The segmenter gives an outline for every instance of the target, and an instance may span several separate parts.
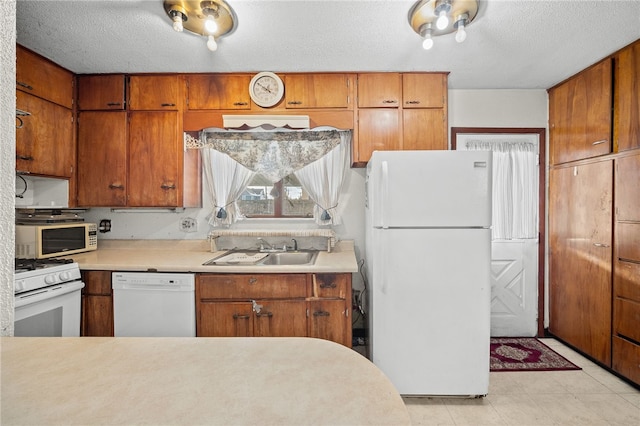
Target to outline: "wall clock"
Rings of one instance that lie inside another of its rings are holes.
[[[284,94],[284,84],[281,78],[274,73],[270,72],[260,72],[251,79],[249,87],[249,93],[251,98],[258,106],[265,107],[271,107],[277,104],[282,98]]]

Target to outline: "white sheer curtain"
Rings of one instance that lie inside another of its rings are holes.
[[[348,170],[350,153],[349,149],[351,137],[350,132],[340,132],[341,143],[326,155],[302,168],[294,172],[304,189],[316,204],[314,208],[314,220],[319,225],[337,225],[342,223],[338,207],[346,172]]]
[[[517,141],[512,142],[506,141],[497,142],[468,140],[465,145],[468,150],[493,151],[493,200],[492,239],[532,239],[538,237],[538,210],[537,206],[538,182],[537,147],[534,143]]]
[[[210,148],[203,148],[202,151],[205,178],[211,195],[211,202],[214,207],[209,219],[209,223],[214,226],[227,226],[237,221],[242,215],[238,208],[236,201],[240,196],[247,186],[255,173],[242,165],[227,155]]]

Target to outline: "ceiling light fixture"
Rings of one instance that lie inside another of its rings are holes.
[[[479,0],[419,0],[411,9],[408,16],[409,22],[414,31],[423,38],[423,48],[427,50],[432,48],[434,44],[433,37],[456,32],[455,39],[458,43],[462,43],[467,37],[466,29],[476,16],[478,11],[478,6]]]
[[[207,38],[207,48],[211,51],[217,50],[218,45],[216,40],[233,32],[237,25],[237,19],[231,7],[223,0],[164,0],[163,4],[165,11],[172,21],[172,26],[175,31],[180,32],[184,29],[190,32]]]

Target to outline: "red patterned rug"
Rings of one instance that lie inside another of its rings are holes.
[[[580,370],[581,368],[572,363],[535,338],[500,338],[491,338],[490,345],[490,371],[543,371],[566,370]]]

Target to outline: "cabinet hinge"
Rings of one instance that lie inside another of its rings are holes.
[[[309,318],[309,310],[307,307],[306,312],[306,317]]]

